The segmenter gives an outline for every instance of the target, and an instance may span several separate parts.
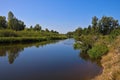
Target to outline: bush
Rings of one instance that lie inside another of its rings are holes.
[[[108,50],[107,46],[103,44],[98,44],[100,45],[96,45],[91,48],[93,49],[88,50],[88,54],[90,58],[95,59],[101,58],[101,56],[108,52]]]
[[[75,43],[74,45],[74,49],[77,50],[81,49],[81,47],[82,47],[80,43]]]
[[[116,37],[120,35],[120,29],[116,29],[112,31],[109,36],[109,40],[112,41],[116,39]]]

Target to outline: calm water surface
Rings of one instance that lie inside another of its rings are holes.
[[[4,45],[0,45],[0,80],[89,80],[99,74],[102,70],[102,68],[94,62],[92,62],[89,60],[85,60],[79,56],[80,54],[80,50],[74,50],[73,46],[74,40],[72,39],[66,39],[68,40],[64,40],[56,42],[51,42],[45,43],[47,42],[40,43],[22,44]]]

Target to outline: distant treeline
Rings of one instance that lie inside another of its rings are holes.
[[[5,16],[0,16],[0,30],[3,29],[9,29],[17,31],[20,31],[25,29],[28,30],[40,31],[44,31],[48,32],[59,33],[56,31],[52,30],[48,30],[47,28],[44,30],[42,30],[42,27],[38,24],[36,24],[33,28],[32,24],[30,27],[26,27],[25,23],[21,20],[17,19],[11,11],[8,12],[8,16],[7,21]]]
[[[118,20],[117,20],[112,17],[103,16],[101,19],[98,19],[95,15],[92,19],[92,23],[91,21],[92,25],[87,26],[89,27],[82,28],[80,27],[75,30],[76,31],[70,32],[67,33],[68,37],[73,37],[73,35],[77,37],[77,36],[81,36],[82,34],[86,35],[91,34],[97,34],[108,35],[113,31],[117,29],[120,29],[120,26]]]

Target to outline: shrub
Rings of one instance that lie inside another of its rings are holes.
[[[101,56],[108,52],[108,50],[107,46],[103,44],[98,44],[100,45],[96,45],[91,48],[93,49],[88,50],[88,54],[90,58],[95,59],[101,58]]]
[[[119,37],[120,33],[120,29],[116,29],[112,31],[109,36],[109,39],[112,43],[114,39],[115,40],[118,35]]]
[[[81,44],[77,43],[74,44],[74,49],[79,50],[77,49],[81,49]]]

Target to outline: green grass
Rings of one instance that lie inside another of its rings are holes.
[[[95,59],[101,58],[104,54],[108,52],[108,50],[107,46],[102,44],[103,45],[96,45],[91,48],[93,49],[89,49],[88,52],[87,52],[90,58]]]
[[[39,42],[51,40],[55,40],[66,39],[66,37],[63,37],[59,36],[57,37],[0,37],[0,43],[12,43],[25,42]]]
[[[12,30],[6,30],[2,29],[4,30],[0,30],[0,37],[18,37],[19,36],[17,32]]]
[[[26,42],[38,42],[51,40],[55,40],[66,39],[67,37],[63,34],[59,34],[50,32],[46,32],[34,31],[24,31],[26,30],[21,31],[7,30],[0,30],[0,43],[11,43]]]
[[[22,42],[35,42],[40,41],[38,42],[42,41],[46,41],[48,40],[44,37],[39,38],[41,37],[1,37],[0,39],[0,43],[9,43]]]

